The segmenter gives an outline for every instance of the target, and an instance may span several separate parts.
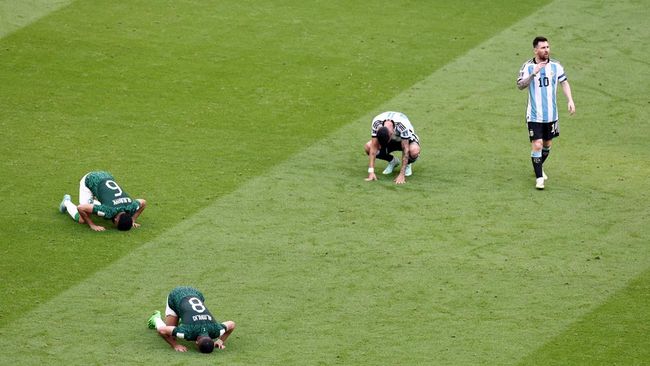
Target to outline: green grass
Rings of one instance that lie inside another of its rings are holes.
[[[650,301],[650,271],[645,271],[619,292],[612,294],[612,298],[590,313],[583,317],[566,330],[522,361],[520,365],[579,364],[644,365],[650,357],[650,339],[649,335],[650,313],[647,308]]]
[[[206,357],[197,353],[176,354],[144,324],[150,311],[163,308],[166,293],[175,285],[190,284],[202,289],[215,316],[239,323],[226,351],[209,357],[228,364],[584,364],[630,364],[647,358],[648,330],[630,319],[647,319],[648,253],[646,180],[650,170],[645,140],[648,86],[629,79],[630,68],[647,74],[642,45],[649,40],[641,3],[595,4],[577,1],[549,6],[526,18],[531,6],[505,2],[461,16],[466,4],[439,6],[374,3],[363,8],[332,2],[307,7],[289,2],[264,7],[219,3],[218,11],[199,2],[187,8],[148,9],[143,1],[124,9],[78,3],[0,41],[0,61],[14,72],[1,75],[3,109],[2,126],[3,184],[2,251],[2,291],[0,363],[202,363]],[[525,95],[513,86],[518,68],[530,54],[529,42],[539,31],[549,36],[553,50],[569,72],[579,115],[562,118],[562,136],[554,147],[547,169],[551,178],[545,192],[534,191],[523,117]],[[95,234],[55,212],[56,203],[64,190],[74,191],[80,175],[94,167],[112,169],[128,191],[151,201],[138,232]],[[407,186],[397,187],[386,178],[371,184],[364,182],[366,159],[361,152],[371,116],[385,109],[401,109],[413,119],[423,144],[423,153]],[[230,139],[223,116],[236,118],[243,138]],[[84,131],[104,138],[100,149],[87,149]],[[89,128],[112,122],[129,129],[126,136],[117,130]],[[376,27],[399,16],[404,27]],[[408,59],[390,51],[373,58],[382,49],[405,51]],[[126,152],[111,155],[111,146]]]
[[[329,2],[317,7],[290,3],[269,5],[223,2],[167,3],[159,4],[153,12],[145,1],[128,6],[110,2],[77,2],[4,40],[1,51],[3,89],[2,150],[3,197],[9,197],[1,222],[9,240],[22,245],[2,247],[3,272],[25,271],[29,274],[9,277],[5,284],[15,300],[0,310],[0,318],[25,311],[137,247],[245,182],[386,100],[516,19],[514,12],[499,23],[478,17],[478,8],[462,16],[463,2],[432,8],[424,3],[404,8],[398,3],[357,6]],[[120,235],[106,247],[104,238],[72,225],[54,210],[63,193],[76,193],[79,178],[90,169],[109,169],[128,192],[148,199],[151,206],[142,217],[144,228],[136,234]],[[440,34],[451,34],[456,26],[442,20],[449,15],[483,27],[440,39]],[[370,26],[376,22],[394,21],[397,13],[404,20],[399,32]],[[532,7],[517,5],[521,14]],[[368,10],[375,14],[371,19],[364,16]]]

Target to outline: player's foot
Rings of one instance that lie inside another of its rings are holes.
[[[536,189],[541,190],[545,189],[544,188],[544,178],[542,177],[538,177],[540,178],[536,178]]]
[[[545,172],[546,171],[542,170],[543,179],[546,180],[548,179],[548,177]]]
[[[156,318],[161,319],[162,319],[160,311],[155,311],[148,320],[148,327],[151,329],[156,329],[156,321],[155,323]]]
[[[388,163],[388,165],[384,170],[382,173],[382,174],[387,175],[392,173],[395,167],[399,166],[400,162],[398,159],[394,158],[393,159],[392,161]]]
[[[59,207],[59,211],[64,214],[67,210],[65,203],[67,201],[71,201],[71,196],[67,194],[65,194],[62,201],[61,202]]]
[[[412,175],[412,169],[411,164],[408,164],[405,169],[405,176],[409,177],[410,176]]]

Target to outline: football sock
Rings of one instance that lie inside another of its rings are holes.
[[[543,147],[542,149],[541,156],[542,160],[541,158],[542,165],[544,163],[550,153],[551,146],[548,147]]]
[[[540,151],[532,151],[531,154],[531,159],[535,174],[537,178],[543,177],[543,175],[542,170],[543,172],[542,163],[542,152]]]
[[[156,325],[156,329],[159,330],[162,328],[164,328],[166,325],[163,320],[159,317],[156,317],[154,320]]]
[[[66,200],[64,203],[65,206],[68,214],[71,216],[74,221],[79,222],[79,216],[78,212],[77,207],[72,201]]]

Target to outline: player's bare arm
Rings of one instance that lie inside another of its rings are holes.
[[[400,171],[398,175],[393,181],[397,184],[402,184],[406,183],[405,170],[408,164],[410,155],[409,152],[410,147],[409,145],[410,143],[408,139],[402,139],[401,143],[402,147],[402,162],[400,167]]]
[[[526,78],[518,79],[517,81],[517,85],[520,90],[522,90],[528,87],[532,81],[542,68],[546,66],[548,61],[545,61],[537,63],[532,73]]]
[[[133,221],[133,227],[140,227],[140,224],[135,222],[137,221],[136,220],[143,211],[145,208],[147,203],[146,200],[142,199],[136,199],[136,201],[138,201],[140,206],[139,208],[132,217]]]
[[[571,115],[575,114],[575,105],[572,96],[570,85],[567,79],[561,83],[561,84],[563,91],[568,101],[568,110],[570,114]]]
[[[376,137],[373,137],[368,144],[368,151],[367,151],[369,158],[368,173],[368,177],[364,180],[369,181],[373,181],[377,179],[375,172],[374,172],[376,157],[378,150],[379,143]]]
[[[227,339],[233,331],[235,329],[236,325],[234,321],[229,320],[222,323],[226,328],[226,330],[223,335],[220,336],[214,343],[215,347],[219,349],[225,349],[225,345],[224,344]]]
[[[187,351],[187,347],[178,343],[172,333],[175,328],[175,326],[167,326],[157,330],[159,334],[174,350],[175,350],[179,352],[185,352]]]
[[[165,326],[161,326],[156,328],[160,336],[176,351],[181,352],[187,352],[187,347],[178,343],[173,335],[173,332],[176,327],[178,323],[178,318],[170,315],[165,317]]]
[[[97,231],[104,231],[105,227],[95,224],[90,217],[93,211],[93,204],[81,204],[77,206],[80,218],[79,222],[88,224],[92,230]]]

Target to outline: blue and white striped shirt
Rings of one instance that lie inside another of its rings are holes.
[[[550,123],[558,120],[557,98],[557,87],[559,83],[567,80],[563,67],[557,60],[550,59],[546,66],[538,73],[530,83],[528,87],[528,103],[526,115],[527,122],[531,122]],[[519,73],[518,82],[529,77],[533,72],[536,63],[534,58],[524,63]]]

